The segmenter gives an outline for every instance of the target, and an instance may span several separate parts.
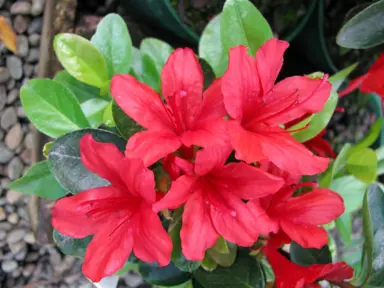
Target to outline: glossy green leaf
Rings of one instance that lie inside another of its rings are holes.
[[[9,185],[8,188],[19,192],[31,195],[36,195],[48,199],[58,199],[63,197],[69,193],[57,182],[57,181],[51,172],[48,166],[47,161],[43,161],[36,164],[29,168],[23,177],[16,180]]]
[[[215,244],[212,248],[214,250],[218,252],[219,253],[226,254],[230,253],[229,246],[226,240],[221,236],[217,239],[217,240]]]
[[[139,262],[139,271],[144,280],[153,285],[160,286],[174,286],[182,284],[191,279],[191,274],[180,270],[171,262],[170,264],[164,267],[160,267],[156,264],[152,264],[143,262]]]
[[[356,151],[366,148],[370,147],[376,140],[379,136],[383,125],[383,119],[379,117],[371,127],[368,134],[365,136],[363,140],[362,140],[352,147],[350,153],[354,153]]]
[[[84,128],[91,127],[81,109],[79,102],[69,89],[55,81],[47,79],[35,79],[27,82],[22,88],[20,92],[20,98],[25,112],[31,122],[35,125],[38,130],[51,137],[56,138],[66,133]]]
[[[335,220],[336,227],[339,233],[341,238],[346,246],[350,245],[351,241],[352,233],[352,217],[351,213],[343,213],[340,217]]]
[[[57,35],[54,39],[54,49],[60,62],[69,74],[70,74],[78,80],[87,84],[100,88],[105,88],[108,84],[109,79],[108,76],[108,71],[105,59],[96,47],[88,40],[80,36],[67,33]]]
[[[132,56],[132,42],[125,21],[117,14],[109,14],[102,19],[102,21],[98,24],[96,32],[91,39],[92,44],[97,47],[104,57],[105,58],[108,70],[109,78],[116,74],[129,74]]]
[[[86,236],[88,237],[78,239],[72,238],[61,233],[55,229],[54,228],[53,234],[53,238],[55,243],[62,253],[80,258],[84,258],[85,254],[86,248],[91,240],[92,240],[92,236]]]
[[[205,256],[201,264],[201,267],[206,271],[211,272],[215,270],[218,266],[218,265],[209,255],[205,255]]]
[[[378,161],[380,161],[384,160],[384,146],[377,148],[375,152],[376,152]]]
[[[204,90],[208,88],[216,78],[214,72],[208,62],[201,58],[199,58],[199,62],[203,72],[204,78]]]
[[[152,38],[146,38],[141,42],[140,46],[140,50],[143,55],[148,55],[153,61],[155,65],[157,71],[160,76],[161,71],[169,56],[173,51],[173,48],[167,43],[158,39]]]
[[[228,50],[224,49],[223,44],[221,38],[221,14],[218,14],[209,22],[202,33],[199,43],[198,52],[199,50],[199,56],[208,62],[214,71],[217,77],[221,77],[224,73],[227,68],[228,64]]]
[[[116,126],[116,127],[122,136],[127,139],[136,133],[144,130],[144,128],[142,127],[125,113],[118,105],[115,101],[113,101],[112,108],[113,119]]]
[[[308,249],[304,248],[297,243],[293,241],[290,246],[290,257],[291,261],[301,266],[307,267],[313,264],[327,264],[332,262],[332,259],[328,245],[322,247],[321,249],[313,249],[315,248]]]
[[[377,176],[377,157],[375,151],[369,148],[364,148],[360,150],[355,150],[352,154],[351,152],[349,156],[346,163],[346,168],[349,173],[353,175],[358,179],[362,181],[367,183],[371,183],[375,181]]]
[[[378,45],[384,42],[384,24],[383,20],[384,16],[384,0],[382,0],[372,4],[356,15],[349,20],[344,25],[339,32],[336,40],[338,45],[346,48],[359,49],[364,49],[373,47]]]
[[[266,281],[262,266],[256,259],[248,255],[248,250],[242,248],[236,260],[232,266],[227,268],[219,267],[212,272],[208,272],[200,269],[194,272],[194,277],[199,284],[205,288],[219,288],[223,287],[230,288],[266,288]]]
[[[273,37],[273,34],[271,28],[266,20],[257,8],[248,0],[226,0],[221,16],[221,38],[225,51],[229,51],[229,48],[240,45],[246,45],[249,49],[249,53],[254,56],[259,47],[263,45],[266,41]]]
[[[54,78],[55,81],[59,82],[70,90],[76,97],[80,103],[82,103],[90,99],[100,97],[100,89],[81,82],[77,80],[66,71],[64,70],[56,74]]]
[[[333,75],[328,79],[329,81],[332,85],[332,91],[338,92],[336,91],[338,91],[340,87],[347,78],[351,72],[355,70],[358,65],[358,63],[355,63],[339,71]]]
[[[206,252],[209,257],[219,265],[225,267],[229,267],[235,262],[237,253],[237,245],[227,242],[227,246],[228,252],[226,250],[224,253],[219,251],[218,247],[213,247],[207,250]]]
[[[140,75],[143,82],[148,85],[152,87],[155,91],[159,92],[160,90],[160,75],[158,71],[157,70],[155,62],[153,61],[151,57],[145,54],[143,55],[142,56],[142,74]]]
[[[132,47],[132,58],[130,74],[135,77],[138,81],[143,82],[143,81],[141,76],[143,72],[142,55],[141,51],[135,47]]]
[[[113,102],[115,101],[111,101],[105,108],[103,112],[102,119],[102,123],[103,123],[108,127],[115,127],[116,125],[113,118],[113,110],[112,112],[113,106]]]
[[[99,98],[93,98],[95,99],[90,99],[86,101],[81,104],[81,107],[86,117],[91,125],[91,127],[96,128],[102,123],[103,119],[103,114],[106,107],[109,103],[109,102]]]
[[[79,140],[86,134],[91,134],[96,141],[115,144],[123,153],[126,144],[124,140],[115,134],[104,130],[90,129],[84,129],[67,134],[59,138],[53,143],[48,155],[48,162],[51,170],[60,184],[69,191],[74,194],[92,188],[110,185],[108,181],[91,172],[84,167],[80,159]]]

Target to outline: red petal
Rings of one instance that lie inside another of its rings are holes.
[[[152,204],[155,200],[156,196],[155,191],[155,183],[154,176],[153,172],[145,167],[143,162],[141,159],[137,159],[125,158],[120,164],[120,174],[121,178],[124,182],[127,189],[132,195],[145,199],[148,202]]]
[[[143,159],[145,166],[149,166],[165,156],[174,152],[181,146],[181,143],[178,136],[177,136],[171,131],[164,130],[162,131],[147,131],[139,132],[130,137],[127,144],[125,154],[127,157],[138,158]]]
[[[227,112],[224,105],[224,101],[221,86],[221,79],[219,78],[214,81],[203,94],[203,101],[198,114],[196,120],[200,122],[206,122],[210,120],[214,120],[218,118],[222,118],[227,115]]]
[[[63,198],[57,201],[52,210],[52,226],[59,231],[59,232],[74,238],[82,238],[95,233],[100,228],[98,223],[85,214],[90,210],[89,207],[81,204],[91,200],[104,199],[119,197],[123,197],[124,193],[111,186],[106,187],[99,187],[83,191],[73,196]],[[105,221],[105,218],[101,219]]]
[[[384,76],[384,68],[380,69],[382,70],[375,71],[375,73],[369,73],[362,83],[360,89],[361,92],[366,93],[375,93],[382,97],[384,96],[384,85],[382,80]]]
[[[276,38],[272,38],[267,41],[257,50],[256,57],[256,64],[258,73],[263,90],[264,95],[265,94],[270,91],[273,87],[279,73],[283,64],[283,55],[285,51],[289,46],[289,42],[278,40]]]
[[[183,102],[182,107],[176,106],[181,109],[178,112],[182,115],[183,123],[191,123],[199,109],[202,102],[203,80],[203,73],[199,63],[193,51],[188,48],[178,48],[170,55],[161,73],[162,93],[168,104],[172,103],[172,98],[176,98],[177,102]]]
[[[216,184],[222,185],[224,189],[226,189],[240,198],[249,200],[250,199],[260,198],[278,191],[284,184],[284,180],[280,178],[267,173],[260,169],[244,163],[231,163],[213,172],[215,180]]]
[[[148,262],[157,262],[161,266],[165,266],[169,264],[172,250],[172,242],[168,234],[163,227],[158,215],[152,211],[150,206],[146,204],[142,204],[140,212],[136,217],[133,225],[135,225],[134,234],[134,244],[133,249],[136,256],[143,261]]]
[[[196,155],[195,166],[195,171],[197,175],[206,175],[211,171],[218,168],[223,167],[229,156],[232,150],[232,147],[228,145],[224,146],[217,146],[203,149],[198,151]]]
[[[98,282],[104,277],[112,275],[124,266],[132,250],[133,241],[132,232],[132,227],[130,227],[126,224],[116,229],[116,223],[108,222],[104,224],[103,229],[98,232],[93,238],[87,248],[83,266],[82,267],[83,274],[93,282]]]
[[[196,178],[191,176],[183,175],[176,180],[172,182],[172,185],[170,189],[160,201],[156,203],[152,206],[153,211],[158,212],[165,209],[175,209],[179,207],[187,201],[192,192],[192,187],[196,180]]]
[[[257,220],[257,227],[260,233],[260,234],[267,235],[271,232],[276,233],[278,232],[279,227],[278,222],[270,218],[263,208],[260,205],[258,200],[250,200],[252,201],[248,201],[246,205],[251,212]]]
[[[310,268],[319,273],[318,279],[326,280],[334,282],[338,282],[350,279],[353,277],[354,272],[353,268],[344,262],[337,262],[339,263],[332,264],[332,263],[324,265],[318,264],[311,265]]]
[[[217,240],[219,236],[214,227],[211,220],[209,207],[206,203],[202,191],[196,191],[189,199],[184,208],[184,212],[182,218],[182,228],[180,232],[180,235],[182,247],[182,252],[187,259],[192,260],[202,260],[205,256],[205,251],[213,246]]]
[[[266,159],[264,160],[259,161],[260,164],[260,168],[269,173],[276,176],[284,179],[286,185],[288,185],[295,184],[299,182],[301,178],[301,175],[294,175],[277,167],[276,165]]]
[[[124,112],[142,126],[148,129],[167,129],[172,126],[160,97],[153,89],[145,84],[138,82],[135,78],[130,75],[116,75],[112,78],[111,87],[111,92],[116,102]]]
[[[342,90],[338,93],[340,98],[351,93],[355,90],[358,89],[368,76],[368,74],[364,74],[350,81],[347,87]]]
[[[324,139],[319,135],[315,137],[308,141],[304,142],[304,145],[319,156],[324,157],[330,157],[334,159],[337,157],[330,144]]]
[[[83,164],[87,169],[103,178],[108,180],[112,184],[118,186],[122,188],[124,185],[121,180],[119,174],[119,168],[120,163],[124,156],[120,151],[114,144],[110,143],[106,143],[96,142],[91,134],[86,134],[79,140],[81,160]]]
[[[262,97],[260,83],[255,58],[247,54],[247,47],[243,46],[239,46],[230,49],[229,56],[229,63],[228,68],[222,79],[222,90],[224,97],[224,102],[226,109],[231,117],[238,120],[247,119],[254,113],[256,105],[262,102]]]

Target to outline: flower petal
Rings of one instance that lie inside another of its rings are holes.
[[[111,87],[111,92],[116,102],[126,114],[146,129],[166,129],[172,126],[164,106],[160,97],[152,88],[138,81],[132,75],[116,75],[112,78]]]
[[[224,100],[221,87],[221,83],[222,79],[218,78],[207,88],[203,95],[203,101],[199,112],[196,117],[197,122],[206,122],[210,120],[214,120],[218,118],[222,118],[227,115],[227,112],[224,105]]]
[[[216,242],[219,236],[212,223],[209,207],[206,203],[202,191],[196,191],[189,199],[184,208],[184,212],[182,218],[182,227],[180,233],[181,242],[183,255],[189,260],[202,260],[205,256],[206,249],[211,248]]]
[[[270,91],[273,87],[279,73],[283,64],[283,55],[285,51],[289,46],[289,43],[285,41],[279,40],[275,38],[271,38],[271,39],[267,41],[257,50],[256,55],[256,64],[258,73],[263,91],[264,95],[265,94]]]
[[[178,136],[171,131],[164,130],[162,131],[152,131],[148,130],[148,131],[139,132],[130,137],[127,144],[125,154],[127,157],[134,158],[138,158],[143,159],[145,166],[149,166],[167,155],[176,151],[181,145],[181,143]]]
[[[257,228],[261,234],[265,235],[269,235],[270,232],[277,233],[279,229],[279,227],[278,222],[270,218],[266,212],[261,206],[259,203],[259,200],[255,199],[257,200],[252,200],[247,202],[246,204],[248,208],[257,220]]]
[[[357,89],[358,89],[368,76],[368,74],[364,74],[350,81],[346,88],[345,88],[338,93],[340,98],[351,93]]]
[[[243,119],[247,119],[254,113],[256,105],[262,102],[262,97],[260,83],[256,66],[256,59],[247,54],[247,46],[236,46],[238,47],[231,48],[229,52],[229,64],[227,70],[222,78],[222,92],[224,96],[224,101],[225,107],[231,117],[240,121]]]
[[[170,237],[163,227],[159,217],[156,213],[154,213],[149,205],[143,203],[139,213],[136,216],[133,224],[136,228],[133,233],[134,237],[134,244],[133,249],[136,256],[143,261],[148,262],[157,262],[161,266],[165,266],[169,264],[171,259],[172,243]]]
[[[337,262],[339,263],[332,264],[332,263],[324,265],[319,264],[315,264],[310,266],[310,269],[313,269],[314,271],[318,271],[319,277],[318,275],[318,279],[326,280],[334,282],[338,282],[350,279],[353,277],[354,272],[353,268],[348,265],[347,263],[343,262]]]
[[[232,150],[232,147],[228,145],[224,146],[216,146],[200,150],[196,153],[195,166],[195,170],[196,174],[201,176],[209,173],[211,171],[223,167],[229,156]]]
[[[196,180],[195,177],[184,175],[179,177],[176,181],[173,181],[170,189],[161,200],[155,203],[152,207],[153,211],[158,212],[165,209],[175,209],[179,207],[187,201],[189,196],[192,194],[192,187]]]

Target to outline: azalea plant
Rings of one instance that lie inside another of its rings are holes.
[[[54,139],[45,145],[43,153],[48,159],[36,164],[10,186],[14,190],[56,200],[52,213],[54,240],[63,253],[83,258],[83,274],[93,282],[135,270],[147,281],[155,286],[181,287],[268,287],[319,287],[321,281],[328,281],[332,286],[351,287],[382,285],[383,266],[374,262],[374,257],[380,257],[384,196],[380,185],[376,181],[384,150],[370,148],[381,130],[381,118],[376,122],[365,139],[355,145],[347,144],[339,155],[335,155],[323,136],[325,128],[337,106],[337,90],[354,67],[349,67],[331,76],[319,72],[277,80],[288,43],[274,38],[267,22],[256,8],[246,0],[227,0],[221,14],[212,19],[203,33],[197,55],[189,48],[174,49],[158,39],[144,39],[139,49],[133,47],[126,24],[118,15],[110,14],[101,21],[91,41],[73,34],[58,34],[54,40],[55,52],[64,69],[52,79],[29,80],[21,90],[21,100],[27,116],[40,131]],[[336,258],[333,238],[329,231],[336,226],[346,244],[350,243],[352,214],[363,208],[364,238],[357,261]]]

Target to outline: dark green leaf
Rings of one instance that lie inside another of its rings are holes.
[[[108,68],[109,78],[116,74],[129,74],[132,56],[132,42],[125,22],[118,14],[107,14],[98,25],[95,35],[92,37],[91,42],[97,47],[104,57]]]
[[[199,60],[203,73],[204,77],[204,89],[207,89],[210,85],[215,79],[216,78],[214,72],[208,62],[201,58]]]
[[[227,242],[226,241],[228,252],[224,253],[221,253],[215,246],[211,248],[206,251],[207,255],[212,259],[219,265],[225,267],[230,267],[235,261],[237,253],[237,245]]]
[[[51,170],[60,184],[69,191],[74,194],[92,188],[104,186],[108,186],[109,182],[86,169],[83,165],[80,159],[79,140],[86,134],[91,134],[96,141],[115,144],[121,151],[125,151],[125,141],[117,135],[107,131],[92,129],[84,129],[67,134],[54,141],[48,155],[48,162]]]
[[[151,264],[143,262],[140,262],[139,267],[139,271],[142,276],[144,280],[153,285],[162,286],[173,286],[181,284],[187,281],[191,278],[191,274],[180,270],[171,262],[168,266],[160,267],[156,264]]]
[[[143,55],[142,56],[142,73],[140,76],[144,83],[152,87],[152,88],[158,92],[160,91],[160,75],[156,68],[155,62],[153,61],[151,57],[145,54]]]
[[[81,106],[82,109],[89,122],[93,128],[96,128],[102,124],[104,111],[107,106],[109,102],[99,98],[93,98],[95,99],[90,99],[82,103]]]
[[[290,257],[293,262],[301,266],[305,266],[307,267],[313,264],[327,264],[332,262],[332,259],[330,251],[328,246],[327,245],[319,249],[310,248],[312,249],[306,249],[301,246],[297,243],[296,242],[292,242],[290,246]]]
[[[153,61],[156,67],[158,73],[160,76],[161,71],[169,56],[172,53],[173,49],[169,44],[158,39],[152,38],[146,38],[141,42],[140,46],[140,50],[143,55],[148,55]]]
[[[355,49],[364,49],[376,46],[384,42],[384,0],[374,3],[350,19],[342,28],[339,32],[337,36],[337,44],[343,47]]]
[[[68,193],[56,180],[49,169],[47,161],[43,161],[34,165],[30,168],[28,170],[22,178],[16,180],[8,186],[8,188],[19,192],[38,196],[49,199],[58,199],[63,197]]]
[[[55,243],[62,253],[80,258],[82,258],[85,256],[85,252],[86,248],[91,240],[92,240],[92,236],[88,236],[84,238],[77,239],[61,234],[58,230],[54,230],[53,234],[53,238]]]
[[[259,47],[263,45],[266,41],[273,37],[272,31],[267,21],[256,7],[248,0],[226,0],[221,17],[221,38],[225,51],[229,51],[229,48],[240,45],[246,45],[249,49],[249,53],[254,56]]]
[[[240,251],[236,260],[230,268],[219,267],[212,272],[205,271],[201,268],[194,272],[194,276],[197,282],[204,288],[219,288],[223,287],[230,288],[262,288],[266,287],[266,283],[265,276],[260,263],[254,258],[248,255],[248,250],[246,249]]]
[[[76,98],[69,89],[57,82],[49,79],[35,79],[27,82],[21,90],[20,95],[21,101],[26,114],[31,122],[35,125],[38,130],[51,137],[56,138],[66,133],[84,128],[91,127],[81,109],[80,105]]]
[[[353,153],[350,153],[348,158],[346,164],[347,171],[358,179],[366,183],[371,183],[375,181],[377,176],[377,157],[375,151],[369,148],[364,148],[359,150],[354,150]]]
[[[112,108],[113,119],[117,128],[121,135],[125,137],[127,139],[137,132],[144,130],[139,124],[132,119],[119,107],[115,101],[113,101]]]

